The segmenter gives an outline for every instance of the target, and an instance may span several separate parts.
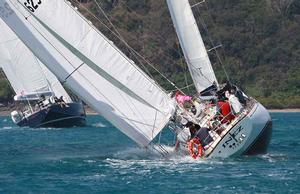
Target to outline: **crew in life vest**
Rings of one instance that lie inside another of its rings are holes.
[[[236,117],[232,114],[230,105],[228,101],[220,101],[219,100],[218,105],[220,109],[219,112],[220,110],[219,120],[220,120],[222,124],[230,122]]]

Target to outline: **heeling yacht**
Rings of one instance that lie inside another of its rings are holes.
[[[82,102],[74,102],[57,79],[33,54],[18,38],[3,21],[0,21],[0,44],[0,66],[3,70],[15,93],[14,100],[19,105],[20,109],[11,112],[11,117],[14,123],[21,127],[66,127],[81,126],[85,125],[85,111]]]
[[[92,108],[140,146],[147,149],[153,149],[167,157],[170,152],[160,142],[156,144],[154,140],[168,124],[177,137],[188,129],[187,123],[199,127],[198,131],[210,127],[208,122],[215,118],[216,106],[202,109],[200,115],[196,116],[189,113],[189,109],[176,102],[173,98],[131,60],[120,51],[117,47],[86,19],[66,0],[46,0],[36,2],[32,5],[19,0],[0,0],[0,7],[5,8],[5,13],[0,15],[2,19],[16,34],[19,38],[37,57],[52,72]],[[269,125],[270,117],[267,111],[255,100],[247,97],[247,104],[228,122],[216,125],[220,130],[209,129],[208,134],[212,141],[205,145],[200,142],[190,135],[180,146],[177,153],[190,153],[194,158],[207,157],[225,157],[247,153],[261,153],[266,149],[270,131]],[[187,0],[168,0],[168,4],[188,64],[195,84],[199,93],[206,91],[218,93],[222,90],[216,79],[189,5]],[[206,100],[200,100],[200,106]],[[257,146],[261,141],[264,146]]]
[[[179,120],[183,120],[191,122],[203,131],[208,130],[205,137],[207,141],[197,141],[197,136],[188,141],[181,146],[182,150],[189,151],[195,158],[200,157],[226,157],[244,154],[261,154],[266,153],[272,132],[272,122],[269,112],[258,102],[254,99],[247,96],[235,86],[229,83],[220,85],[217,80],[210,61],[190,5],[188,0],[167,0],[168,7],[188,66],[196,88],[199,95],[198,97],[203,108],[199,110],[203,114],[191,114],[190,111],[180,107],[177,112],[177,117],[172,126],[178,135],[183,132],[177,129],[185,126]],[[240,107],[234,114],[235,103]],[[208,105],[208,102],[214,101],[214,106]],[[232,91],[232,96],[228,93]],[[201,144],[207,144],[205,147]],[[227,112],[225,116],[223,112]],[[233,97],[233,102],[230,102]]]

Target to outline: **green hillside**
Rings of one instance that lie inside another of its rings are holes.
[[[12,101],[13,96],[13,92],[4,74],[0,68],[0,103],[4,103],[5,104],[10,101]]]
[[[227,80],[223,68],[228,74],[232,82],[238,85],[250,95],[255,97],[269,108],[300,108],[300,0],[210,0],[193,8],[195,16],[204,39],[207,50],[222,44],[221,48],[217,49],[223,65],[217,60],[217,56],[213,49],[209,54],[219,81]],[[81,4],[74,0],[73,4],[77,6],[82,13],[107,36],[122,50],[155,78],[165,89],[170,90],[175,89],[144,61],[139,58],[114,36],[114,33],[118,33],[125,39],[128,44],[138,52],[157,69],[178,86],[183,87],[192,83],[174,30],[165,0],[98,0],[98,5],[93,1],[81,0]],[[7,87],[5,82],[0,78],[0,100],[7,100]],[[98,6],[102,7],[115,28],[114,29]],[[189,93],[193,93],[195,88],[191,87],[185,90]],[[191,4],[201,1],[199,0],[192,0]],[[110,27],[109,31],[106,26]]]

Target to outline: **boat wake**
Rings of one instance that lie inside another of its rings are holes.
[[[263,155],[251,156],[242,156],[223,159],[221,158],[200,159],[194,160],[191,156],[187,155],[178,155],[178,153],[174,151],[173,147],[169,146],[164,146],[164,149],[169,153],[167,157],[165,157],[160,154],[156,152],[136,147],[127,149],[116,153],[111,156],[113,157],[108,157],[105,161],[111,165],[116,166],[121,165],[119,166],[138,165],[148,165],[158,167],[176,165],[174,166],[186,165],[194,166],[194,165],[198,166],[199,164],[214,165],[218,166],[219,165],[224,165],[225,162],[228,165],[234,165],[241,162],[253,162],[253,160],[263,160],[272,163],[288,160],[287,156],[282,154],[274,154],[268,153]]]
[[[196,165],[204,163],[207,164],[223,164],[223,161],[214,159],[215,160],[200,159],[196,160],[191,157],[192,156],[186,155],[178,155],[178,153],[174,151],[173,147],[168,146],[164,146],[165,150],[169,153],[167,156],[163,156],[160,154],[154,151],[150,150],[146,150],[138,147],[132,148],[115,153],[112,158],[107,158],[105,161],[114,166],[121,165],[131,165],[135,164],[140,165],[152,165],[156,167],[163,166],[167,165],[167,166],[171,165],[188,164],[196,164]]]

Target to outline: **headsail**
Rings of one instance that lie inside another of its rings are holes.
[[[218,84],[217,80],[215,75],[210,61],[205,47],[200,33],[188,0],[167,0],[167,2],[174,25],[182,48],[184,55],[196,88],[198,92],[201,92],[212,85],[213,83]]]
[[[34,1],[34,6],[19,0],[0,0],[0,6],[8,8],[6,16],[2,14],[2,18],[19,37],[46,66],[62,81],[90,106],[137,143],[141,146],[147,146],[168,122],[174,110],[174,104],[170,97],[150,78],[144,73],[103,35],[66,1],[62,0],[52,0]]]
[[[0,65],[3,69],[16,94],[15,100],[37,100],[42,94],[46,96],[56,95],[57,97],[63,96],[66,102],[73,102],[56,77],[42,64],[14,33],[1,19],[0,24]]]

